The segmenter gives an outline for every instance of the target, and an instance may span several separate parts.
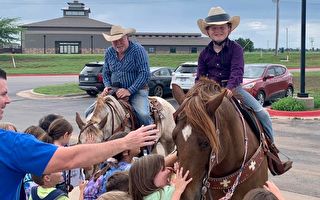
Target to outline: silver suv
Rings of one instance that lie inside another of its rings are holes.
[[[196,62],[185,62],[176,68],[172,75],[172,78],[170,86],[171,90],[172,88],[172,84],[174,83],[178,85],[184,90],[188,90],[194,85],[197,71],[198,63]]]

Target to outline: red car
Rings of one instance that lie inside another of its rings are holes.
[[[293,96],[294,88],[292,75],[284,65],[278,64],[246,64],[244,68],[244,77],[242,87],[246,90],[259,101],[262,106],[265,102],[270,101],[289,96]]]

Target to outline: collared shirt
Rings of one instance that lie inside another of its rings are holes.
[[[144,48],[139,44],[129,41],[129,46],[125,53],[125,55],[120,61],[116,51],[113,47],[109,47],[106,51],[105,56],[105,63],[103,69],[103,81],[105,86],[109,87],[115,85],[116,83],[119,87],[128,89],[131,94],[135,93],[139,90],[144,88],[148,82],[150,78],[150,71],[148,57],[146,52]]]
[[[198,61],[198,67],[196,79],[197,80],[202,76],[204,76],[214,80],[220,84],[221,84],[221,81],[226,80],[228,89],[232,89],[240,85],[243,81],[244,65],[243,49],[239,44],[234,41],[227,39],[227,40],[222,49],[219,53],[216,53],[213,48],[213,42],[211,41],[208,45],[200,54]]]

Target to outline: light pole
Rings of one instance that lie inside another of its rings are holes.
[[[281,0],[274,0],[272,1],[276,3],[276,33],[275,48],[275,54],[277,57],[278,53],[278,46],[279,30],[279,1]]]

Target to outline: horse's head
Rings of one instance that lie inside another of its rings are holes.
[[[104,139],[103,129],[105,126],[107,122],[108,118],[108,113],[104,113],[104,98],[101,96],[99,96],[96,101],[95,106],[93,110],[89,115],[86,122],[83,121],[80,116],[79,113],[76,113],[76,123],[77,123],[80,130],[79,139],[78,143],[86,143],[91,142],[98,143],[103,141]]]
[[[130,129],[129,125],[123,123],[125,122],[127,116],[125,111],[117,99],[110,95],[105,96],[99,96],[95,102],[93,111],[88,116],[85,123],[80,117],[78,113],[76,116],[76,121],[80,130],[79,141],[82,143],[87,143],[87,141],[101,142],[105,140],[115,133],[121,131],[127,131]]]
[[[185,95],[180,87],[176,85],[173,88],[173,95],[180,105],[175,114],[176,120],[176,126],[173,132],[173,138],[177,148],[179,161],[182,166],[190,171],[190,176],[194,179],[187,187],[183,195],[182,199],[200,199],[201,193],[201,187],[203,179],[206,177],[209,167],[210,154],[213,153],[212,155],[218,156],[220,147],[220,142],[218,134],[216,131],[215,122],[215,113],[222,102],[225,95],[224,90],[220,88],[220,86],[213,82],[207,79],[202,79],[196,83],[194,87],[190,89],[188,93]]]

